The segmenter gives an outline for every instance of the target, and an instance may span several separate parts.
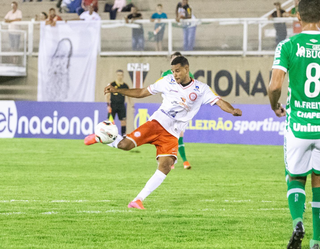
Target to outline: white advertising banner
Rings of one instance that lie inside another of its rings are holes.
[[[100,41],[100,22],[96,21],[92,22],[76,21],[68,22],[57,22],[56,26],[45,25],[43,21],[41,24],[40,33],[40,40],[38,62],[38,101],[44,101],[91,102],[95,100],[95,91],[96,71],[97,57]]]

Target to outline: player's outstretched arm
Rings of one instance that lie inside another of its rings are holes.
[[[143,98],[151,95],[151,94],[147,89],[147,88],[138,89],[140,88],[127,89],[123,89],[114,88],[113,86],[109,85],[107,86],[106,86],[104,90],[104,94],[111,93],[119,93],[126,96],[136,98]]]
[[[234,116],[242,116],[242,111],[239,109],[234,108],[230,103],[221,99],[220,99],[215,103],[224,111],[230,113]]]
[[[270,83],[268,89],[268,94],[272,110],[273,110],[278,117],[281,117],[286,115],[286,111],[285,110],[278,101],[279,101],[281,94],[281,90],[283,82],[285,77],[285,73],[283,70],[279,69],[273,69]]]

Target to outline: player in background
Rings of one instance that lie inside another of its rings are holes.
[[[180,134],[179,141],[178,139],[179,147],[179,153],[183,161],[184,168],[187,169],[191,169],[191,166],[187,159],[186,155],[184,142],[183,141],[184,134],[183,130]],[[171,59],[170,63],[177,57],[183,55],[179,52],[176,52],[171,55]],[[162,73],[161,77],[164,77],[171,74],[172,76],[172,70],[170,69]],[[189,76],[193,79],[194,79],[194,75],[190,72],[189,71]],[[174,169],[174,165],[172,165],[172,169]]]
[[[307,176],[311,173],[311,181],[313,197],[312,201],[313,227],[313,237],[310,241],[310,249],[320,249],[320,101],[319,103],[320,92],[320,0],[301,0],[298,9],[298,18],[301,23],[302,29],[302,33],[296,35],[279,43],[276,49],[272,69],[272,75],[268,93],[272,109],[278,117],[286,116],[286,128],[284,142],[284,159],[289,178],[287,195],[289,207],[293,222],[293,233],[289,241],[287,248],[301,248],[301,243],[305,233],[303,223],[303,218],[304,206],[306,198],[305,193],[305,187]],[[278,101],[280,97],[282,85],[287,71],[289,75],[288,95],[286,109],[284,109]]]
[[[105,94],[117,92],[129,97],[142,98],[159,93],[161,93],[163,98],[163,102],[157,111],[155,111],[148,121],[139,127],[120,141],[115,141],[114,147],[127,151],[139,146],[147,143],[155,145],[157,150],[157,154],[158,168],[142,190],[128,205],[129,208],[145,209],[141,202],[157,188],[158,188],[170,171],[177,158],[178,144],[178,139],[181,131],[184,131],[190,121],[197,113],[202,105],[207,104],[213,105],[217,104],[222,110],[236,116],[242,116],[241,110],[233,108],[229,103],[223,100],[211,90],[208,85],[193,79],[189,75],[189,61],[184,57],[177,57],[171,62],[173,75],[168,75],[146,88],[138,89],[115,89],[112,85],[108,85],[104,90]],[[94,135],[89,135],[84,139],[87,145],[99,142]]]
[[[117,93],[111,93],[106,95],[107,100],[108,112],[110,116],[111,114],[113,119],[114,119],[116,114],[117,114],[121,124],[121,134],[122,136],[126,134],[126,114],[125,97],[124,95]],[[129,89],[128,85],[123,81],[124,75],[124,74],[123,70],[117,70],[116,73],[116,79],[114,82],[110,83],[114,88],[119,89]],[[127,101],[130,101],[129,97]]]

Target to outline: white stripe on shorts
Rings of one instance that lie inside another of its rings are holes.
[[[320,202],[312,202],[311,205],[312,207],[316,208],[320,208]]]
[[[306,191],[300,188],[294,188],[289,190],[288,190],[287,194],[287,198],[288,198],[290,194],[297,193],[301,193],[305,195],[306,195],[305,192]]]

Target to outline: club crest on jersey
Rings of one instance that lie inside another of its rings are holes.
[[[189,98],[191,101],[195,101],[197,98],[197,94],[194,92],[193,92],[189,94]]]

